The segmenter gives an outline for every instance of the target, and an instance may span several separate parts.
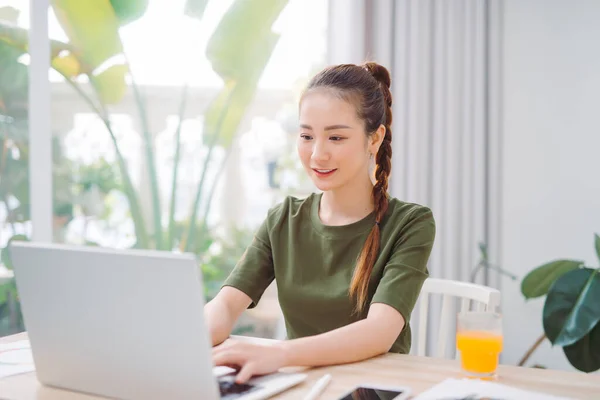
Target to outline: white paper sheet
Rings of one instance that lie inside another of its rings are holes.
[[[448,379],[415,397],[414,400],[572,400],[567,398],[548,395],[541,393],[528,391],[493,382],[470,379]]]
[[[34,371],[35,367],[28,339],[9,343],[0,344],[0,379],[10,376],[23,373]]]

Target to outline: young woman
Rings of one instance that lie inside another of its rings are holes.
[[[390,76],[386,68],[375,63],[360,65],[339,65],[326,68],[311,80],[300,101],[298,151],[303,166],[321,193],[302,199],[290,197],[271,210],[250,245],[216,297],[205,306],[205,313],[213,341],[213,360],[216,365],[235,365],[241,368],[236,381],[245,383],[252,375],[271,373],[284,366],[317,366],[355,362],[390,351],[408,354],[411,343],[410,316],[424,281],[428,275],[427,264],[435,237],[435,223],[430,209],[390,197],[387,191],[391,165],[392,148]],[[236,321],[246,308],[255,307],[264,291],[275,278],[289,339],[270,345],[263,345],[226,341]]]

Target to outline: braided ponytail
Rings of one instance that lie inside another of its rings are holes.
[[[365,308],[368,295],[368,289],[371,273],[379,252],[381,222],[388,208],[388,180],[391,170],[392,149],[391,145],[392,135],[391,125],[392,121],[392,96],[390,90],[391,81],[389,73],[386,68],[375,63],[366,63],[365,67],[378,82],[382,95],[384,114],[381,122],[385,127],[384,137],[376,156],[376,167],[375,176],[376,180],[372,193],[375,210],[376,222],[368,236],[358,259],[350,287],[350,295],[356,298],[356,304],[355,311],[360,314]]]
[[[376,217],[376,222],[369,235],[359,255],[350,286],[349,290],[351,297],[356,299],[355,311],[358,315],[363,312],[367,304],[369,283],[371,273],[379,252],[380,240],[380,227],[384,216],[388,208],[388,180],[391,170],[392,149],[391,145],[392,135],[391,125],[392,121],[392,96],[390,91],[391,79],[388,70],[377,63],[369,62],[363,65],[343,64],[326,68],[314,77],[308,85],[306,91],[316,88],[329,88],[336,89],[341,98],[355,104],[358,116],[365,122],[365,130],[368,136],[373,135],[381,125],[385,125],[385,135],[376,155],[375,183],[372,193]]]

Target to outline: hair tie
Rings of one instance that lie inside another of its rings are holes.
[[[375,224],[378,226],[380,226],[380,221],[377,221],[376,219]]]

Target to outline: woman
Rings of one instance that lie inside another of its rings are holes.
[[[429,208],[392,198],[387,193],[392,151],[390,74],[384,67],[373,62],[362,65],[338,65],[324,69],[311,80],[301,99],[299,109],[300,128],[297,147],[302,164],[318,189],[323,192],[301,200],[289,196],[282,204],[271,209],[252,242],[216,297],[205,306],[205,313],[213,341],[213,360],[216,365],[236,365],[241,368],[236,380],[241,384],[254,375],[271,373],[284,366],[317,366],[355,362],[390,351],[408,354],[411,342],[411,332],[408,320],[428,272],[426,266],[434,240],[436,223]],[[255,306],[266,288],[275,277],[277,282],[280,304],[285,318],[288,340],[271,345],[263,345],[226,341],[236,321],[246,308]],[[375,183],[370,172],[374,162],[375,166]]]

